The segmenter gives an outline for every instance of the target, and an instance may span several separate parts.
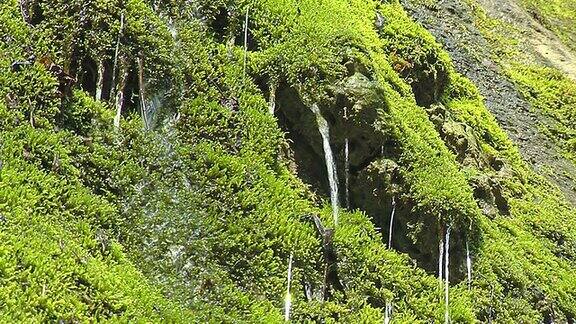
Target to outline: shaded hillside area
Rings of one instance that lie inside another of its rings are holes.
[[[540,2],[536,1],[517,1],[461,0],[439,1],[405,0],[403,4],[417,21],[423,24],[443,45],[453,58],[456,68],[475,83],[486,101],[486,105],[532,167],[560,187],[567,199],[576,205],[576,163],[574,144],[576,137],[575,117],[576,105],[576,58],[569,39],[575,37],[576,30],[568,28],[576,15],[576,3],[569,1]]]
[[[160,1],[156,0],[10,0],[0,3],[0,236],[0,319],[4,322],[164,322],[187,323],[222,322],[387,322],[408,323],[451,322],[573,322],[576,317],[576,215],[574,200],[574,82],[543,57],[513,42],[517,34],[498,32],[504,25],[472,2],[453,10],[434,2],[408,4],[397,1],[339,0]],[[549,28],[560,44],[568,44],[573,34],[546,7],[535,2],[543,28]],[[425,23],[444,9],[451,13],[434,24]],[[419,25],[404,10],[404,6],[432,32]],[[468,30],[447,32],[454,25]]]

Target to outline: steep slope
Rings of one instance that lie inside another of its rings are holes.
[[[430,30],[439,40],[454,59],[456,68],[473,81],[479,88],[488,108],[494,115],[503,129],[519,148],[525,160],[529,162],[533,168],[559,186],[569,200],[576,205],[576,163],[572,152],[565,158],[564,153],[573,151],[569,142],[574,136],[574,125],[570,126],[568,121],[573,119],[570,115],[573,105],[574,91],[568,80],[561,83],[554,72],[540,69],[527,71],[526,68],[512,68],[509,63],[516,62],[544,65],[549,64],[557,68],[570,69],[573,61],[569,57],[574,55],[559,42],[558,38],[536,21],[514,1],[493,3],[489,1],[482,3],[455,0],[437,2],[425,5],[419,1],[403,1],[404,5],[412,12],[414,17]],[[548,44],[550,55],[565,57],[553,63],[541,56],[542,44]],[[551,87],[535,90],[541,84],[540,80],[547,74],[551,74]],[[533,76],[524,82],[520,81],[521,87],[514,85],[522,77]],[[485,15],[489,11],[495,19]],[[553,54],[556,50],[562,53]]]
[[[514,0],[500,1],[481,0],[477,2],[488,16],[510,25],[522,34],[522,38],[527,41],[524,47],[543,62],[563,72],[570,78],[576,81],[576,57],[572,51],[576,50],[573,44],[576,36],[576,32],[570,26],[576,25],[576,1],[555,1],[547,3],[540,1],[518,1]]]
[[[0,186],[0,207],[10,225],[0,233],[10,241],[0,259],[7,266],[0,272],[7,320],[27,317],[42,320],[137,320],[189,322],[281,322],[285,299],[288,259],[294,260],[291,287],[292,321],[380,322],[391,316],[398,322],[441,322],[447,315],[455,322],[572,321],[576,315],[576,212],[556,189],[529,167],[485,106],[477,88],[456,71],[448,55],[426,30],[413,22],[396,1],[383,3],[366,0],[286,1],[127,1],[121,4],[105,1],[31,1],[2,4],[0,24],[3,35],[0,86],[3,171]],[[337,224],[330,206],[325,155],[327,141],[334,154],[342,203]],[[318,121],[325,120],[330,133],[319,129]],[[31,308],[30,295],[40,301]],[[70,267],[58,268],[62,258]],[[444,264],[439,247],[446,248]],[[28,233],[29,242],[16,233]],[[450,283],[441,283],[442,271]],[[473,268],[466,269],[469,254]],[[394,224],[388,217],[395,210]]]

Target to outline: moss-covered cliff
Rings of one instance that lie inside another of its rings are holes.
[[[74,1],[10,0],[0,4],[0,237],[0,315],[4,321],[282,322],[284,314],[289,259],[292,267],[290,320],[326,322],[442,322],[447,315],[452,322],[571,322],[576,315],[576,212],[564,193],[531,167],[487,108],[476,86],[457,71],[449,55],[428,31],[412,20],[398,1],[342,0],[177,1],[111,0]],[[550,89],[569,94],[575,85],[561,75],[534,94],[534,104],[561,120],[552,129],[566,130],[567,137],[557,137],[569,156],[573,139],[569,100],[546,96]],[[326,148],[313,107],[326,119],[340,187],[338,221],[333,217],[325,155]],[[521,90],[530,92],[530,79],[546,73],[533,68],[530,74],[510,69]],[[552,25],[569,38],[572,34],[560,25]]]

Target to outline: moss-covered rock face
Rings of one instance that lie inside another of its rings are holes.
[[[376,122],[387,122],[379,116],[378,110],[386,107],[384,90],[378,83],[359,73],[354,73],[334,86],[331,93],[331,104],[321,107],[322,114],[329,121],[331,145],[337,157],[337,169],[345,170],[345,142],[349,142],[349,167],[352,174],[359,172],[384,154],[382,149],[391,139],[391,134],[375,129]],[[284,89],[278,89],[276,114],[282,127],[287,131],[290,138],[301,177],[309,182],[318,192],[324,192],[328,187],[322,140],[315,117],[311,109],[299,97],[297,91],[292,88]],[[341,173],[340,183],[345,183],[345,174]],[[344,202],[345,195],[343,190],[341,198]],[[394,127],[390,126],[389,131]]]
[[[22,1],[0,3],[0,53],[0,168],[0,281],[0,315],[2,320],[71,321],[280,322],[286,296],[288,260],[292,260],[291,319],[295,321],[341,322],[380,322],[391,316],[397,322],[441,322],[447,308],[452,322],[572,320],[576,314],[576,250],[575,213],[550,185],[531,171],[485,107],[475,86],[456,72],[447,54],[426,30],[409,19],[398,2],[326,0],[200,1]],[[317,106],[328,124],[341,193],[338,225],[333,222],[332,211],[325,203],[330,195],[323,140],[312,107]],[[450,230],[448,264],[441,264],[439,246]],[[450,277],[449,284],[438,282],[439,269]],[[472,281],[467,283],[468,257],[472,256]],[[449,304],[445,304],[444,287],[449,293]]]
[[[431,121],[435,125],[436,129],[449,149],[456,155],[456,159],[460,164],[480,169],[485,169],[490,167],[490,162],[488,157],[483,151],[477,138],[473,128],[463,122],[458,122],[451,116],[451,112],[441,104],[436,104],[428,108],[427,112]]]

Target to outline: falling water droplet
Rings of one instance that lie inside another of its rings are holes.
[[[346,208],[350,209],[349,189],[349,174],[350,176],[349,167],[349,140],[347,137],[345,140],[345,190]]]

